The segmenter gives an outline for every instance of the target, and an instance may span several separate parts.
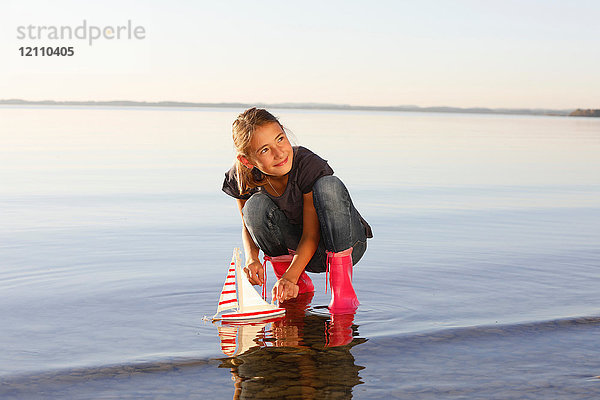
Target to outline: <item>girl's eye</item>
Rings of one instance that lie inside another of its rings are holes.
[[[263,148],[260,152],[260,154],[262,154],[266,153],[268,149],[267,148]]]
[[[282,142],[284,140],[284,136],[280,136],[278,139],[278,142]]]

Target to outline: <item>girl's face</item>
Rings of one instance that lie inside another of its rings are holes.
[[[270,122],[255,129],[251,141],[251,150],[248,158],[250,162],[265,174],[277,177],[283,176],[290,172],[293,160],[293,149],[285,133],[279,124],[275,122]]]

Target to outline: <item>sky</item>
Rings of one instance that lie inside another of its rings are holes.
[[[404,105],[509,108],[544,108],[555,109],[600,108],[600,1],[505,0],[501,1],[283,1],[113,0],[91,1],[67,0],[0,0],[0,99],[55,100],[109,100],[270,103],[325,103],[384,106]],[[45,28],[41,36],[18,38],[19,27],[82,27],[85,20],[85,39],[49,38]],[[144,30],[143,38],[100,38],[89,43],[90,26],[108,30],[108,34],[129,23]],[[22,56],[20,47],[73,47],[74,56]]]

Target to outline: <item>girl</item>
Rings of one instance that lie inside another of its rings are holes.
[[[237,162],[225,175],[222,191],[236,199],[242,218],[242,236],[246,258],[246,266],[244,270],[252,284],[264,284],[264,270],[259,258],[259,250],[263,250],[265,261],[271,261],[278,280],[272,290],[273,298],[282,302],[295,297],[300,293],[315,291],[312,282],[305,271],[320,273],[329,270],[332,298],[329,308],[331,313],[341,314],[354,312],[359,303],[352,285],[352,266],[358,262],[366,250],[366,239],[372,237],[371,228],[354,207],[346,187],[334,174],[327,162],[306,148],[291,145],[284,129],[277,118],[264,109],[251,108],[240,114],[233,124],[233,139],[237,152]]]

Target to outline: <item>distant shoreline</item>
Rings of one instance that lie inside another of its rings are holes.
[[[274,103],[270,104],[262,103],[203,103],[170,101],[150,102],[124,101],[56,101],[52,100],[32,101],[17,99],[0,100],[0,105],[37,105],[60,106],[106,106],[129,107],[176,107],[219,108],[248,108],[254,106],[268,108],[323,110],[376,111],[432,112],[437,113],[463,113],[486,114],[531,115],[556,116],[570,116],[576,109],[563,110],[541,109],[515,109],[493,108],[465,108],[440,106],[436,107],[422,107],[410,105],[402,106],[356,106],[340,104],[314,103]]]

